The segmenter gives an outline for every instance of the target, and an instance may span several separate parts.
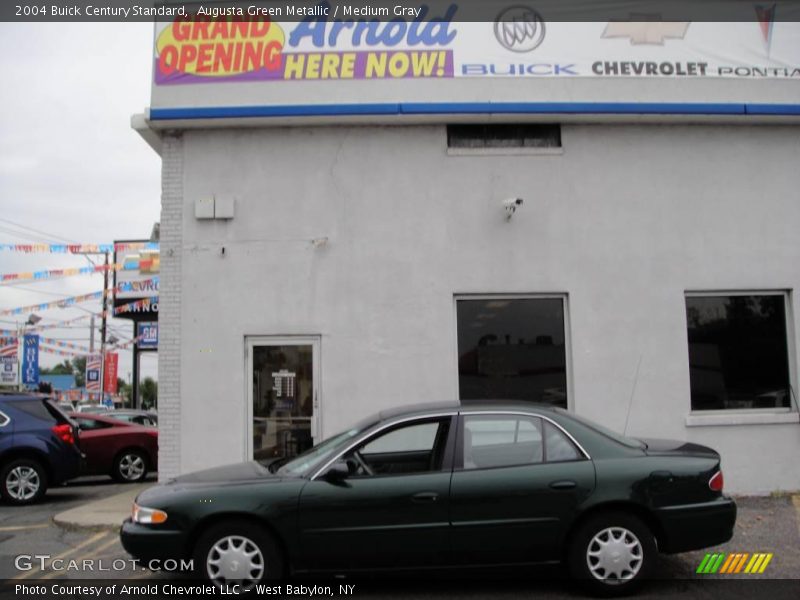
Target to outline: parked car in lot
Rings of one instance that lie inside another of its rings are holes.
[[[736,504],[723,494],[719,455],[710,448],[684,442],[630,439],[560,409],[519,403],[431,406],[381,413],[281,464],[251,462],[187,474],[140,493],[120,533],[124,548],[138,559],[191,557],[201,576],[217,584],[236,583],[248,588],[261,580],[292,573],[478,566],[566,562],[572,575],[601,593],[624,593],[634,588],[648,575],[658,552],[675,553],[720,544],[731,538],[736,516]]]
[[[12,504],[28,504],[39,500],[50,486],[56,486],[79,475],[82,454],[76,445],[77,427],[46,396],[37,394],[0,392],[0,494],[5,501]]]
[[[106,415],[83,413],[72,413],[71,416],[79,427],[79,441],[81,449],[85,455],[83,475],[107,474],[121,482],[138,482],[143,480],[149,471],[157,471],[158,443],[158,430],[152,427],[136,425],[117,420]]]
[[[157,417],[156,413],[146,411],[131,409],[119,409],[108,412],[106,416],[119,420],[139,425],[157,427]]]

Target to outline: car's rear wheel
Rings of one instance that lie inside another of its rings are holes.
[[[261,581],[280,578],[283,573],[283,559],[281,550],[270,534],[263,528],[252,522],[235,520],[216,524],[201,534],[195,546],[194,563],[199,575],[219,587],[239,585],[239,590],[249,590]]]
[[[647,525],[634,515],[618,512],[608,512],[592,517],[581,526],[574,537],[570,549],[569,562],[570,572],[574,578],[581,580],[590,591],[604,595],[620,595],[628,593],[637,588],[648,575],[657,552],[655,538]]]
[[[18,505],[29,504],[37,501],[44,495],[48,484],[46,472],[43,465],[35,459],[22,458],[13,460],[4,467],[0,476],[2,483],[0,493],[7,502]]]
[[[128,483],[133,483],[142,481],[147,476],[147,459],[145,454],[141,450],[135,449],[128,449],[121,452],[116,458],[113,466],[112,477],[119,482]]]

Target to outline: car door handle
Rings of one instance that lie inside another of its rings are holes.
[[[434,502],[438,500],[440,494],[433,492],[420,492],[412,496],[412,502],[419,503],[425,503]]]
[[[549,484],[549,487],[553,489],[560,490],[572,489],[576,487],[577,483],[572,480],[562,480],[558,481],[555,481]]]

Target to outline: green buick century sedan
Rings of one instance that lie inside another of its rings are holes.
[[[323,442],[296,458],[267,465],[254,461],[185,475],[140,493],[120,533],[124,549],[141,560],[192,559],[198,575],[215,583],[250,587],[261,581],[288,575],[410,569],[565,563],[573,577],[606,594],[628,592],[647,578],[658,553],[675,553],[717,545],[731,539],[736,518],[735,502],[723,495],[719,455],[710,448],[686,442],[629,439],[560,409],[525,403],[429,405],[379,414]]]

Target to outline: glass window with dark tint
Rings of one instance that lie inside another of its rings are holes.
[[[447,125],[448,148],[464,149],[549,148],[561,148],[561,132],[559,124],[470,124],[466,125]]]
[[[560,298],[533,298],[511,299],[498,298],[494,299],[458,299],[457,304],[459,390],[461,401],[494,400],[520,400],[540,402],[562,407],[567,407],[566,361],[564,311],[564,300]]]
[[[38,399],[33,399],[10,401],[9,400],[8,405],[16,409],[34,417],[46,421],[54,421],[56,420],[46,406],[44,400]]]
[[[686,303],[692,410],[751,409],[790,407],[790,389],[786,330],[785,297],[782,293],[766,295],[731,295],[687,296]]]

